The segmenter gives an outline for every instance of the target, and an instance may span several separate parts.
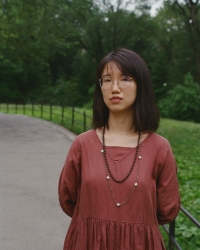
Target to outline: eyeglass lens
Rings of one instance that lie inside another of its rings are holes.
[[[121,76],[117,79],[117,81],[119,88],[128,88],[130,86],[131,82],[131,78],[129,76],[123,75]],[[103,89],[107,89],[111,88],[112,84],[114,83],[113,79],[109,76],[103,76],[100,80],[100,84]]]

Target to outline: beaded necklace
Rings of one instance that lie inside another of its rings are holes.
[[[119,180],[116,179],[112,173],[109,166],[106,154],[105,139],[104,137],[105,133],[105,129],[106,128],[102,127],[102,139],[103,145],[102,143],[103,149],[100,151],[102,152],[105,164],[106,178],[108,182],[109,188],[114,201],[117,207],[119,207],[123,205],[129,200],[132,195],[134,191],[138,185],[139,169],[140,165],[139,163],[142,158],[140,155],[138,158],[138,164],[136,178],[136,182],[135,182],[132,190],[128,197],[126,198],[124,202],[121,203],[117,202],[117,201],[113,192],[112,185],[111,187],[110,176],[115,182],[120,183],[124,182],[130,175],[133,170],[134,166],[136,162],[139,151],[140,135],[141,137],[142,132],[139,132],[138,139],[135,156],[133,162],[129,171],[123,179]]]

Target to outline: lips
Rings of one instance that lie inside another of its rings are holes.
[[[115,96],[109,99],[112,100],[120,100],[123,99],[117,96]]]
[[[112,96],[114,97],[110,98],[110,101],[113,103],[118,103],[123,99],[117,96]]]

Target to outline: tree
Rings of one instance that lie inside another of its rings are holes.
[[[0,30],[1,34],[0,53],[1,57],[0,66],[0,76],[2,81],[0,101],[26,101],[28,100],[35,101],[39,98],[41,101],[41,96],[44,90],[55,83],[57,79],[64,77],[69,78],[72,70],[70,67],[66,67],[66,62],[71,63],[67,61],[67,54],[71,62],[74,54],[71,52],[75,50],[75,43],[74,32],[69,32],[66,29],[66,20],[65,22],[59,18],[60,12],[67,7],[62,0],[54,1],[56,0],[44,1],[40,0],[34,1],[17,0],[15,1],[1,1],[0,6],[1,4],[0,20],[3,24]],[[68,26],[70,30],[70,24]]]
[[[124,1],[120,0],[113,1],[109,0],[82,0],[80,5],[80,0],[37,0],[33,1],[19,0],[5,0],[0,2],[0,76],[1,80],[0,91],[0,101],[40,101],[66,103],[75,103],[80,106],[91,101],[95,80],[96,67],[103,56],[110,51],[122,47],[134,50],[143,57],[150,69],[157,99],[159,100],[165,97],[167,90],[182,82],[185,74],[190,71],[192,75],[196,76],[195,80],[198,81],[195,57],[198,53],[197,43],[198,37],[193,28],[191,37],[186,27],[185,17],[179,13],[180,7],[171,0],[165,1],[165,4],[156,17],[151,17],[149,13],[151,0],[128,0]],[[70,91],[74,94],[70,98],[76,101],[68,100]],[[182,9],[187,10],[185,5],[180,4]],[[132,3],[136,9],[129,9]],[[196,15],[195,20],[199,20],[200,16]],[[66,95],[66,100],[61,101]],[[192,24],[187,23],[188,27]],[[175,5],[176,9],[172,10]]]
[[[174,0],[170,2],[172,2],[172,6],[174,10],[175,11],[176,11],[181,15],[182,15],[184,19],[185,29],[188,35],[191,51],[193,55],[194,59],[194,64],[196,67],[195,73],[195,77],[199,84],[200,84],[200,45],[199,47],[200,41],[200,4],[199,0],[184,0],[184,3],[180,3],[178,0]]]
[[[195,84],[194,79],[190,72],[189,73],[185,75],[183,84],[181,85],[179,84],[175,86],[172,90],[170,90],[166,97],[162,100],[160,100],[159,105],[160,110],[163,117],[169,117],[174,119],[191,121],[200,122],[200,112],[199,108],[200,104],[200,87],[196,82]]]
[[[79,0],[67,1],[68,8],[65,11],[65,16],[68,16],[75,32],[76,32],[79,44],[79,52],[76,56],[73,65],[74,72],[73,81],[77,82],[78,92],[82,93],[82,98],[79,94],[82,103],[86,103],[88,99],[91,99],[91,92],[93,88],[95,80],[96,67],[103,56],[110,51],[121,47],[125,47],[133,50],[142,55],[144,59],[151,60],[150,54],[152,54],[151,46],[153,42],[151,36],[156,33],[155,28],[156,27],[152,20],[149,13],[149,9],[146,5],[148,1],[141,1],[140,4],[136,1],[122,1],[118,0],[115,5],[112,1],[107,0],[101,1],[83,0],[81,5]],[[133,2],[138,5],[135,11],[131,10],[128,10],[128,4]]]

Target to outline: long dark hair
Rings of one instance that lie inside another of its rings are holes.
[[[150,75],[149,71],[146,64],[142,58],[136,53],[132,51],[123,48],[111,52],[102,59],[98,67],[97,72],[97,76],[95,90],[94,94],[93,111],[93,128],[100,128],[107,125],[108,122],[109,110],[105,104],[103,98],[100,85],[98,80],[102,77],[102,73],[106,65],[110,62],[116,63],[124,75],[129,75],[135,79],[137,86],[137,96],[135,102],[133,106],[134,119],[133,123],[136,131],[141,131],[151,132],[155,131],[158,127],[160,118],[159,117],[159,113],[156,104],[153,91]]]

